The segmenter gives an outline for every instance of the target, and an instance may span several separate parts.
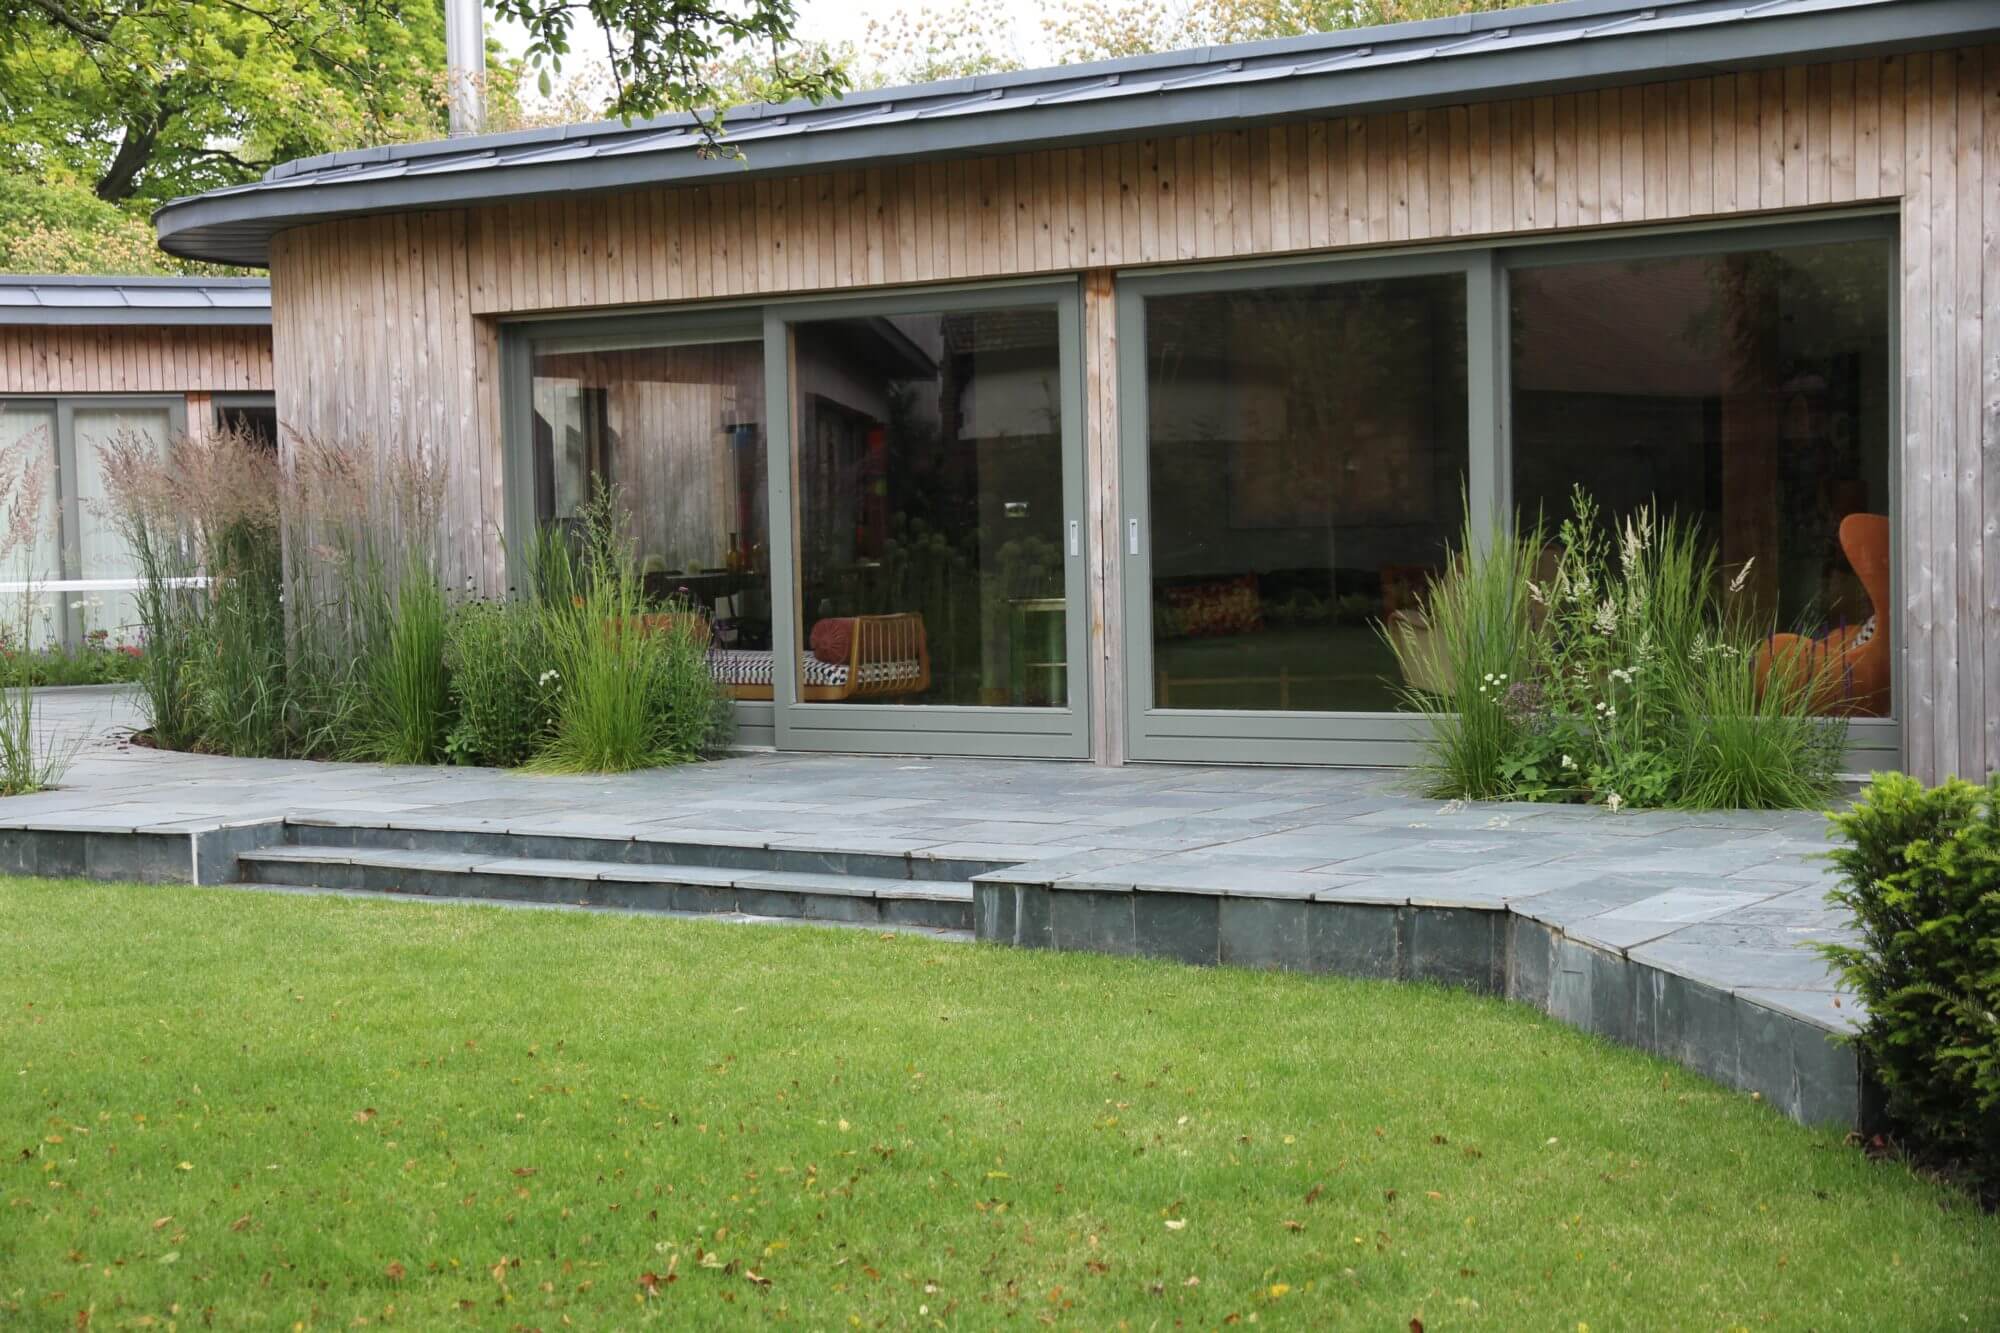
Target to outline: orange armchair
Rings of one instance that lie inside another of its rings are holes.
[[[1816,639],[1790,634],[1775,634],[1760,652],[1755,666],[1760,693],[1774,665],[1781,662],[1810,673],[1816,681],[1815,702],[1818,712],[1883,717],[1890,713],[1891,652],[1890,553],[1888,518],[1879,514],[1853,513],[1842,520],[1838,531],[1839,545],[1871,601],[1872,617],[1862,625],[1845,626]]]

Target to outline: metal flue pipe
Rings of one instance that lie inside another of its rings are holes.
[[[449,106],[449,132],[452,137],[481,133],[484,118],[485,40],[482,0],[445,0],[446,36]]]

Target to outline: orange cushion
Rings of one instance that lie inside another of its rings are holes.
[[[850,617],[823,619],[815,623],[809,632],[809,645],[812,655],[823,663],[840,666],[850,663],[856,621]]]

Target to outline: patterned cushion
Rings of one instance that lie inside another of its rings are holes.
[[[1165,596],[1177,633],[1189,637],[1223,636],[1257,632],[1264,627],[1258,584],[1255,575],[1244,575],[1236,578],[1168,588]]]
[[[771,685],[773,681],[773,655],[770,651],[717,649],[710,652],[711,669],[718,680],[729,685]],[[877,684],[920,679],[923,664],[914,658],[860,664],[859,684]],[[801,654],[801,672],[804,685],[838,687],[847,683],[849,672],[848,663],[831,664],[820,660],[811,653]]]

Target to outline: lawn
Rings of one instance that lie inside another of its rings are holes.
[[[1264,1325],[1442,1329],[1989,1327],[2000,1321],[2000,1217],[1678,1069],[1572,1032],[1526,1009],[1439,990],[1004,950],[869,933],[195,890],[0,880],[0,1324],[99,1328],[388,1324],[413,1328],[791,1324],[803,1327]]]

